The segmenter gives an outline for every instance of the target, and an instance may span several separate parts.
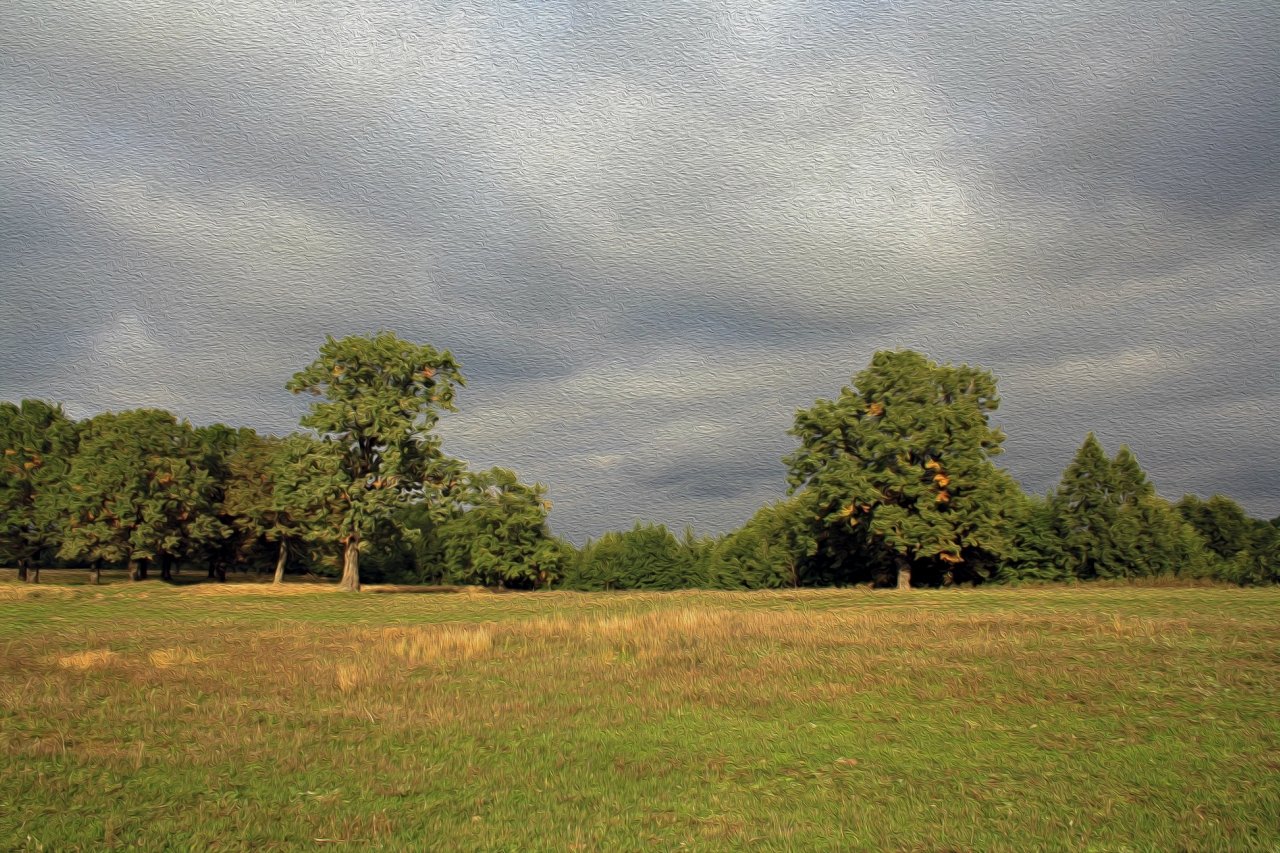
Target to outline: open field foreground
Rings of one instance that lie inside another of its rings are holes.
[[[169,586],[152,582],[91,587],[0,583],[0,849],[622,849],[1161,850],[1280,850],[1280,589],[1142,587],[744,593],[567,594],[338,594],[319,586]]]

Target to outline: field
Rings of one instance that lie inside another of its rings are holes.
[[[1109,587],[959,590],[608,594],[372,591],[347,597],[318,586],[113,584],[100,587],[0,582],[0,849],[419,849],[534,850],[718,849],[963,850],[1280,850],[1280,589]]]

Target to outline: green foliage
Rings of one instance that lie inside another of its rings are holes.
[[[194,561],[206,563],[211,573],[216,571],[219,577],[225,577],[226,568],[239,557],[235,532],[235,518],[226,505],[226,494],[233,478],[232,462],[241,446],[256,441],[256,433],[250,428],[233,428],[222,424],[194,428],[194,439],[201,466],[210,476],[212,483],[210,497],[211,511],[219,523],[221,535],[201,542],[189,542],[185,556]]]
[[[309,541],[319,538],[320,544],[331,545],[334,539],[325,526],[318,526],[313,533],[307,523],[322,515],[329,504],[317,497],[313,505],[307,505],[309,478],[309,453],[318,452],[318,441],[301,434],[284,438],[252,434],[240,441],[228,462],[228,473],[222,510],[236,534],[235,543],[238,559],[246,562],[260,557],[267,546],[273,548],[278,578],[284,575],[290,556],[304,555]]]
[[[306,434],[294,433],[281,439],[274,448],[266,470],[271,484],[270,503],[261,509],[266,514],[263,520],[277,525],[277,535],[300,538],[313,548],[335,552],[348,505],[342,497],[350,491],[350,483],[343,469],[344,457],[341,446]]]
[[[1067,470],[1051,502],[1070,575],[1082,579],[1105,579],[1168,576],[1204,577],[1213,573],[1213,565],[1201,535],[1166,501],[1157,495],[1128,446],[1122,446],[1114,459],[1109,461],[1095,435],[1090,432]]]
[[[1177,505],[1177,509],[1181,516],[1201,534],[1208,548],[1222,560],[1231,560],[1239,553],[1250,548],[1254,538],[1255,522],[1236,502],[1222,495],[1214,495],[1204,502],[1192,495],[1185,495]]]
[[[1187,494],[1177,505],[1177,511],[1200,535],[1218,560],[1216,574],[1225,580],[1245,585],[1280,583],[1280,519],[1269,522],[1252,518],[1236,503],[1223,495],[1214,495],[1207,502]]]
[[[1139,577],[1176,576],[1203,577],[1211,572],[1210,556],[1200,535],[1182,519],[1172,505],[1153,494],[1146,494],[1122,505],[1118,511],[1115,525],[1111,533],[1112,561],[1105,576],[1130,578]]]
[[[664,590],[706,587],[710,583],[705,571],[707,562],[698,549],[687,541],[683,543],[664,525],[637,523],[630,531],[610,531],[596,541],[587,543],[567,570],[563,586],[580,590],[611,590],[634,589]]]
[[[172,413],[156,410],[135,410],[116,414],[104,413],[84,423],[82,439],[63,487],[53,499],[69,524],[59,554],[67,559],[118,561],[172,559],[222,538],[228,532],[214,514],[218,485],[204,467],[205,451],[189,424],[177,422]]]
[[[811,511],[799,497],[763,506],[741,528],[718,541],[711,555],[708,573],[711,586],[722,589],[766,589],[799,586],[807,580],[804,576],[805,564],[816,551],[817,543],[815,526]]]
[[[546,498],[546,489],[542,484],[529,485],[521,483],[514,472],[499,467],[486,471],[466,474],[457,499],[460,511],[439,526],[438,534],[442,550],[444,577],[448,582],[529,589],[545,587],[557,581],[562,573],[564,555],[559,541],[549,533],[546,520],[551,504]]]
[[[1067,580],[1073,577],[1058,529],[1054,508],[1049,499],[1034,496],[1018,495],[1012,501],[1007,520],[1011,547],[998,569],[997,578],[1004,582],[1015,581],[1055,582]]]
[[[0,402],[0,563],[17,565],[24,570],[36,564],[41,552],[59,547],[64,526],[63,517],[52,506],[50,498],[67,474],[78,443],[78,430],[74,422],[66,417],[61,407],[38,400],[24,400],[17,404]]]
[[[834,577],[847,580],[881,571],[887,556],[905,574],[914,563],[946,577],[958,564],[987,555],[999,556],[1008,550],[1002,519],[1009,485],[991,462],[1005,436],[987,421],[998,404],[994,378],[986,371],[966,366],[939,365],[912,351],[879,352],[834,401],[818,400],[812,408],[798,411],[791,434],[799,438],[800,447],[786,458],[791,492],[807,489],[822,527],[822,553],[835,568]],[[843,565],[853,555],[862,565]]]
[[[389,522],[399,508],[410,502],[436,498],[450,470],[440,449],[440,439],[431,432],[442,410],[454,411],[454,387],[466,384],[451,353],[404,341],[386,331],[371,337],[328,338],[317,360],[294,376],[287,385],[289,391],[320,397],[300,420],[303,426],[314,430],[337,455],[337,468],[319,466],[311,472],[327,471],[327,482],[313,485],[313,494],[325,493],[333,504],[328,516],[336,522],[336,539],[348,547],[343,585],[359,589],[357,557],[361,541],[373,536],[379,525]]]
[[[1094,434],[1090,432],[1063,475],[1061,482],[1052,499],[1052,504],[1070,575],[1082,579],[1113,577],[1114,546],[1112,536],[1119,507],[1119,488],[1112,465]]]

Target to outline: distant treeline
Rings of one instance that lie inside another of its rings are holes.
[[[1251,584],[1280,583],[1280,519],[1254,520],[1229,497],[1162,499],[1126,446],[1110,457],[1090,433],[1054,491],[1043,497],[1027,495],[994,461],[1005,436],[988,422],[998,403],[993,375],[978,368],[938,364],[913,351],[879,352],[838,396],[797,412],[791,431],[800,445],[785,460],[790,496],[758,510],[740,529],[717,537],[677,536],[662,525],[638,525],[577,547],[549,532],[545,486],[524,484],[508,469],[473,471],[444,453],[433,429],[464,380],[453,355],[384,334],[326,341],[317,360],[290,380],[287,389],[316,397],[298,432],[280,438],[218,424],[197,428],[160,409],[132,410],[73,421],[56,405],[33,399],[0,405],[0,565],[14,566],[24,579],[38,582],[40,568],[126,569],[135,580],[196,568],[217,580],[235,571],[340,575],[345,588],[357,590],[362,582],[478,584],[523,589],[555,587],[586,590],[707,588],[740,589],[867,584],[904,587],[999,582],[1181,577]]]

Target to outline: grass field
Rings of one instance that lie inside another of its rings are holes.
[[[1102,587],[928,591],[602,594],[373,591],[349,597],[315,586],[114,584],[101,587],[0,584],[0,849],[329,849],[623,850],[627,849],[1052,850],[1280,850],[1280,589]]]

